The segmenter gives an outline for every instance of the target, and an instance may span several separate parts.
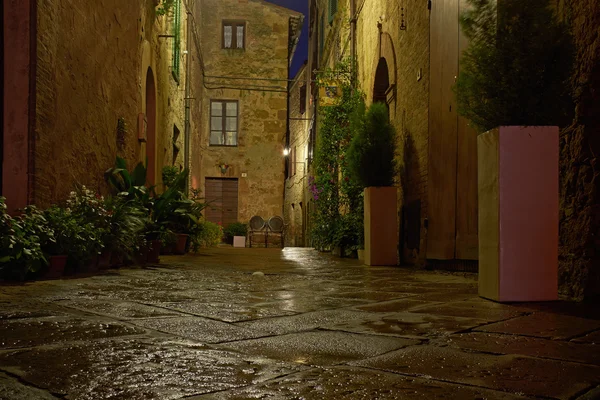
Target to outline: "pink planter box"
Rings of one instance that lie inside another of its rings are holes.
[[[364,191],[364,231],[365,239],[364,260],[366,265],[398,265],[398,260],[397,250],[398,244],[397,203],[397,187],[367,187]]]
[[[559,151],[557,127],[533,127],[505,126],[486,132],[478,137],[479,245],[479,296],[502,302],[556,300],[558,296],[558,262],[559,186],[558,169]]]

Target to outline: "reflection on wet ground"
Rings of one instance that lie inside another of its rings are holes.
[[[600,315],[597,307],[565,302],[505,305],[478,298],[476,276],[393,267],[367,267],[354,260],[340,259],[308,249],[247,249],[217,248],[195,255],[163,257],[160,265],[112,270],[101,275],[32,283],[21,286],[0,286],[0,399],[282,399],[515,399],[522,398],[589,399],[600,398]]]

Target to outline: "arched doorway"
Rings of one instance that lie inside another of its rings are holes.
[[[390,86],[388,65],[386,60],[384,57],[380,57],[375,74],[375,79],[373,93],[373,102],[382,102],[387,104],[387,93]]]
[[[156,94],[155,83],[152,69],[149,67],[147,71],[146,80],[146,108],[147,130],[146,156],[147,158],[147,184],[151,186],[156,184]]]

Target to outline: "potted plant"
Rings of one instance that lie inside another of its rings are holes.
[[[479,133],[478,140],[479,252],[479,295],[498,301],[557,300],[558,228],[558,186],[559,128],[570,122],[573,109],[569,81],[572,68],[572,46],[568,28],[556,20],[547,0],[516,1],[470,0],[470,7],[461,17],[461,28],[469,40],[469,46],[462,56],[460,72],[455,88],[460,114],[466,117]]]
[[[12,218],[6,211],[5,197],[0,197],[0,277],[9,280],[24,281],[27,274],[36,273],[47,263],[40,244],[41,237],[46,236],[52,236],[52,232],[47,230],[43,216],[33,207],[27,207],[24,211],[24,215]]]
[[[398,235],[397,212],[397,188],[393,186],[396,173],[396,165],[394,157],[396,135],[393,127],[389,121],[387,107],[382,103],[374,103],[369,107],[363,119],[357,117],[356,131],[347,154],[350,174],[364,189],[364,235],[365,265],[397,265],[397,239]]]
[[[239,222],[235,222],[226,226],[223,231],[225,242],[231,244],[235,247],[245,247],[245,241],[247,233],[247,225],[243,223]]]
[[[104,235],[106,253],[110,254],[110,258],[106,264],[99,262],[99,268],[111,266],[120,265],[125,257],[129,257],[135,252],[139,250],[140,235],[145,228],[148,215],[147,211],[138,201],[128,199],[126,192],[113,197],[108,197],[105,201],[105,206],[108,216],[108,229],[106,235]]]

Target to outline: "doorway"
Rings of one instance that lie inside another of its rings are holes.
[[[224,227],[232,223],[238,222],[238,178],[206,178],[205,187],[205,194],[207,206],[205,216],[208,221],[219,224]]]

